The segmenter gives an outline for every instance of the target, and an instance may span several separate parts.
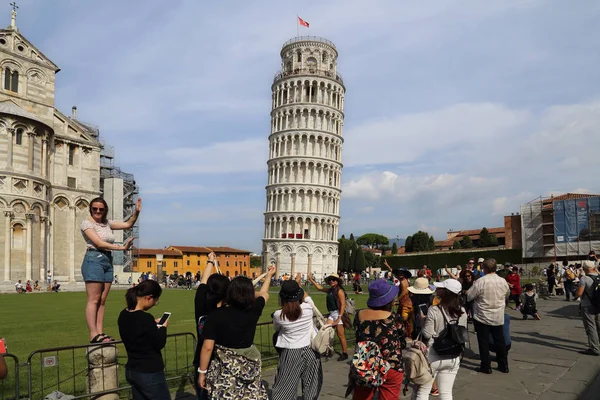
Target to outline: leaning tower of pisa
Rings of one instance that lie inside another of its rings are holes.
[[[281,49],[282,69],[275,75],[272,87],[271,131],[269,141],[268,180],[266,195],[265,229],[263,243],[263,262],[265,266],[273,264],[277,266],[277,275],[313,272],[318,279],[337,270],[340,185],[342,166],[341,158],[343,141],[342,134],[345,87],[337,69],[338,53],[333,43],[325,39],[316,37],[297,37],[285,43]]]

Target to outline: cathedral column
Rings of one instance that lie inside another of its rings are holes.
[[[268,269],[270,265],[269,263],[270,257],[270,253],[267,249],[264,253],[263,268],[263,272],[266,272]]]
[[[75,229],[76,213],[76,206],[69,206],[69,229],[67,230],[68,234],[69,242],[69,281],[74,282],[75,280],[75,239],[74,235],[76,231]]]
[[[312,254],[308,254],[307,274],[307,276],[311,276],[312,270]]]
[[[52,272],[52,276],[54,276],[54,270],[53,266],[54,258],[54,248],[53,244],[54,236],[54,220],[55,216],[54,205],[50,204],[49,207],[49,221],[48,244],[48,248],[47,252],[48,256],[47,266],[47,270]]]
[[[296,253],[291,253],[291,274],[290,272],[291,279],[294,279],[295,275]]]
[[[4,279],[6,282],[10,282],[11,255],[11,237],[12,229],[11,224],[13,215],[14,215],[12,211],[4,211],[5,219],[5,245],[4,254],[5,258],[4,273]]]
[[[32,244],[33,246],[32,239],[33,238],[32,231],[32,221],[35,217],[35,214],[31,213],[26,213],[26,230],[27,228],[26,235],[26,275],[25,280],[32,280]]]
[[[34,138],[35,134],[31,132],[29,133],[28,134],[28,168],[29,172],[33,172],[33,158],[34,150]]]
[[[12,169],[13,163],[13,146],[14,138],[13,140],[14,133],[14,129],[10,128],[6,128],[7,134],[8,146],[7,161],[6,168],[8,169]]]
[[[44,281],[46,277],[45,273],[46,269],[45,267],[47,264],[46,254],[46,250],[47,244],[46,245],[47,226],[48,216],[40,216],[40,255],[39,278],[40,281]]]
[[[276,254],[276,268],[275,277],[278,278],[280,277],[280,254],[278,251]]]
[[[48,142],[46,138],[43,138],[42,141],[41,165],[41,172],[42,176],[44,179],[48,179],[47,172],[47,146]]]

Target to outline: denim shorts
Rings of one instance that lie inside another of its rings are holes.
[[[114,273],[112,253],[100,251],[93,249],[87,249],[82,265],[82,275],[85,282],[112,282],[114,278]]]

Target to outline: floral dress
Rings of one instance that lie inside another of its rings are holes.
[[[359,310],[354,318],[354,326],[356,333],[356,342],[367,341],[375,342],[379,347],[383,358],[390,363],[391,368],[399,372],[403,372],[403,366],[402,351],[406,346],[406,333],[403,326],[403,321],[400,315],[393,313],[387,318],[378,320],[369,320],[363,321],[359,320]]]

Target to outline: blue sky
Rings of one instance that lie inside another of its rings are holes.
[[[263,229],[271,86],[273,76],[280,68],[279,52],[282,44],[296,34],[296,13],[312,25],[300,34],[321,36],[334,41],[340,54],[338,66],[346,85],[341,218],[340,232],[359,234],[371,231],[402,238],[422,228],[442,240],[447,229],[502,226],[502,216],[537,196],[567,191],[600,192],[597,176],[600,116],[600,54],[596,46],[600,31],[600,3],[596,1],[495,0],[382,1],[201,1],[189,0],[101,1],[56,0],[51,2],[20,1],[18,29],[62,69],[57,76],[56,104],[64,113],[77,104],[79,118],[99,125],[103,139],[115,146],[118,165],[135,174],[145,204],[140,222],[141,247],[162,247],[170,244],[226,245],[260,252]],[[8,25],[11,13],[6,5],[5,20]]]

